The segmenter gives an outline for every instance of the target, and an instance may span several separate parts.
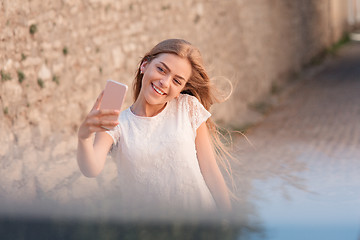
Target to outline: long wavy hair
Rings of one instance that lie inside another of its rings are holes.
[[[168,39],[159,43],[148,52],[141,60],[137,69],[135,79],[133,86],[134,97],[134,101],[136,101],[139,95],[142,85],[142,81],[143,75],[140,69],[141,65],[145,61],[149,62],[155,58],[160,54],[165,53],[174,54],[180,57],[187,59],[191,65],[192,71],[190,77],[181,93],[191,95],[197,98],[205,108],[206,110],[210,111],[211,106],[215,103],[221,102],[221,100],[216,97],[217,93],[217,89],[212,85],[209,77],[205,69],[200,51],[193,45],[187,41],[182,39]],[[212,119],[208,118],[206,122],[207,127],[210,133],[212,142],[216,155],[217,162],[228,175],[230,177],[233,188],[235,187],[232,176],[230,163],[229,161],[232,157],[222,140],[226,139],[221,133],[218,126],[214,123]],[[228,191],[232,194],[232,191]]]

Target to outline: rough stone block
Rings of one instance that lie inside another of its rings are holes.
[[[3,83],[2,82],[2,87],[0,88],[1,96],[2,100],[7,104],[20,103],[21,99],[22,101],[22,96],[23,90],[19,82],[15,81],[7,81]]]
[[[43,64],[40,69],[38,73],[38,78],[45,80],[47,80],[51,79],[52,75],[48,67],[44,64]]]

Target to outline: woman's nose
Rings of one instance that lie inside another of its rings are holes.
[[[160,83],[161,87],[165,88],[168,87],[169,87],[171,79],[171,76],[167,75],[160,79]]]

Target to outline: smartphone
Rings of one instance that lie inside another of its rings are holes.
[[[111,109],[118,110],[120,111],[125,98],[126,93],[128,88],[127,85],[111,80],[107,80],[107,82],[104,91],[103,97],[100,105],[100,109]],[[114,116],[110,116],[105,119],[107,120],[116,121],[118,117]]]

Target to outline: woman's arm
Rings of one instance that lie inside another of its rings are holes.
[[[228,189],[225,182],[220,170],[216,162],[214,150],[212,146],[209,132],[205,122],[200,125],[200,126],[197,130],[197,135],[195,141],[198,159],[200,168],[205,181],[219,209],[228,211],[231,210],[231,204]]]
[[[118,116],[120,111],[114,110],[98,110],[102,99],[103,93],[101,93],[92,109],[83,122],[80,127],[78,133],[78,138],[77,159],[79,167],[81,171],[85,176],[90,177],[96,177],[102,170],[104,166],[107,154],[113,142],[112,137],[105,132],[107,127],[109,129],[115,127],[118,123],[118,121],[112,121],[104,120],[103,117],[108,116],[114,115]],[[93,143],[93,136],[96,131],[97,133]]]
[[[100,132],[96,134],[94,142],[93,143],[92,138],[87,139],[83,139],[79,138],[78,140],[77,157],[78,164],[81,171],[86,177],[95,177],[100,174],[104,166],[107,154],[114,140],[106,133]]]

